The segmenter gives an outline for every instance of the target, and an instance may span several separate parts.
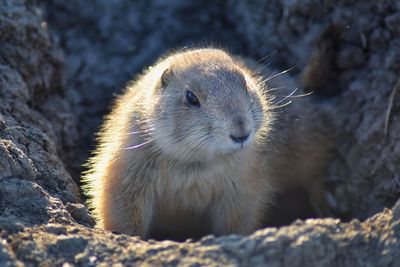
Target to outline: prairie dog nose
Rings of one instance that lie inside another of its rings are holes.
[[[241,116],[240,116],[233,118],[233,123],[231,133],[229,136],[235,143],[244,143],[248,138],[251,132],[251,129],[250,124],[247,119]]]

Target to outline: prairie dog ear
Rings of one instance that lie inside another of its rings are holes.
[[[163,72],[163,74],[161,76],[161,87],[164,88],[168,85],[168,83],[173,75],[172,70],[168,68]]]

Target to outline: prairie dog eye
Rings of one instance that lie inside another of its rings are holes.
[[[186,98],[188,105],[196,107],[200,107],[200,102],[194,93],[190,91],[186,91]]]

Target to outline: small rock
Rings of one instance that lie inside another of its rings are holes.
[[[59,251],[63,253],[64,254],[68,254],[72,255],[77,254],[83,251],[87,245],[88,241],[81,237],[68,237],[64,238],[58,239],[55,245],[57,247],[57,251]]]
[[[85,225],[89,227],[93,227],[95,224],[95,220],[90,216],[87,208],[83,204],[77,203],[68,203],[66,207],[68,211],[75,220],[79,223]]]

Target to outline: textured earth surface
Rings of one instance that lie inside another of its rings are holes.
[[[70,265],[90,266],[118,264],[177,265],[198,266],[202,265],[339,266],[397,266],[400,258],[400,201],[395,205],[400,196],[400,6],[399,1],[295,1],[247,1],[231,0],[216,5],[204,0],[186,1],[132,1],[124,0],[70,1],[0,0],[0,266],[66,266]],[[315,92],[315,101],[321,103],[333,114],[338,137],[334,160],[325,179],[337,201],[342,219],[318,219],[295,222],[289,226],[263,229],[249,236],[206,237],[198,241],[176,242],[141,241],[137,238],[109,233],[96,228],[85,206],[78,187],[80,166],[88,156],[94,134],[115,93],[119,93],[126,82],[165,51],[186,45],[215,43],[280,70],[295,66],[292,73],[306,90]]]

